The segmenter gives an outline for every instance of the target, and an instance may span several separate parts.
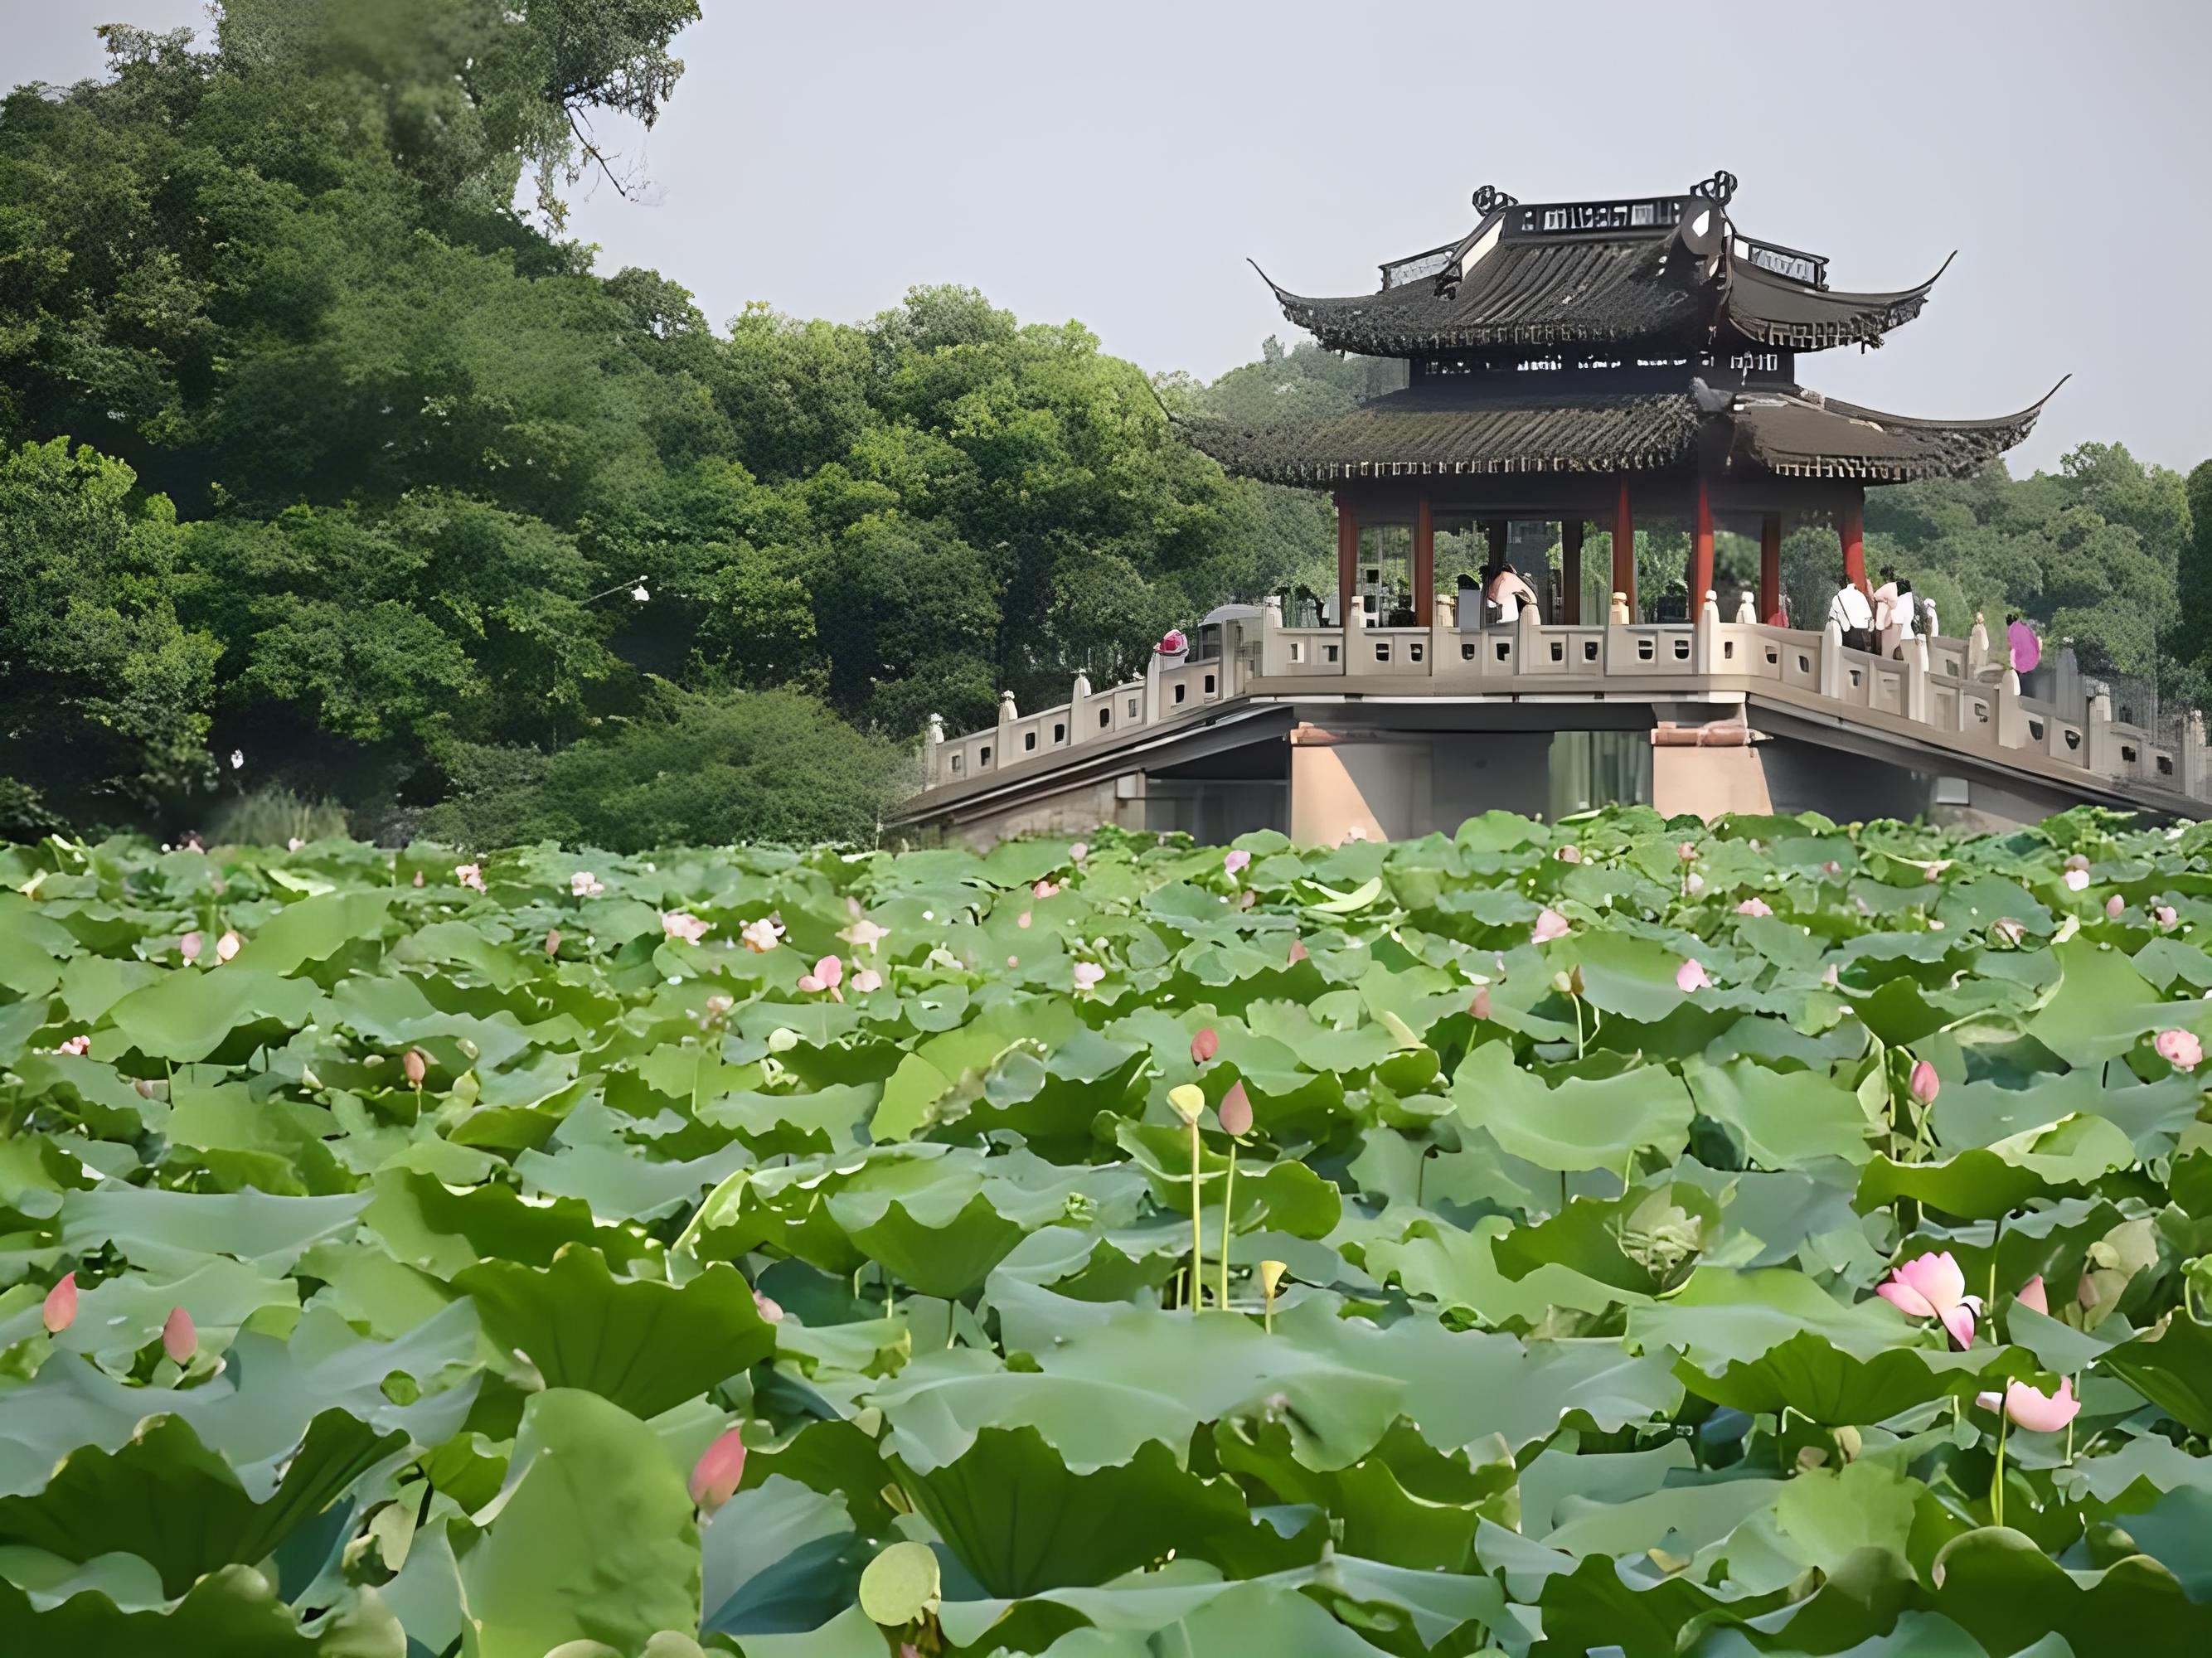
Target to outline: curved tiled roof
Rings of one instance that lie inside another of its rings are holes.
[[[1705,422],[1726,426],[1729,452],[1753,467],[1780,476],[1896,482],[1974,471],[2028,434],[2044,404],[1990,421],[1926,421],[1834,402],[1793,386],[1717,394],[1692,381],[1683,391],[1614,391],[1590,386],[1552,389],[1434,380],[1376,398],[1333,419],[1260,425],[1203,419],[1177,422],[1189,441],[1233,472],[1268,483],[1319,488],[1353,478],[1510,473],[1611,473],[1662,470],[1691,463]]]

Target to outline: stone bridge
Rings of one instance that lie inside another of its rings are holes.
[[[2168,818],[2201,816],[2209,787],[2202,717],[2160,735],[2115,720],[2108,695],[2091,695],[2079,719],[2028,696],[1978,618],[1971,638],[1916,638],[1896,659],[1847,648],[1835,629],[1805,632],[1755,623],[1747,600],[1728,622],[1709,592],[1694,623],[1631,623],[1618,603],[1607,624],[1459,626],[1446,606],[1428,628],[1285,627],[1278,602],[1216,610],[1185,653],[1154,655],[1143,678],[1097,691],[1079,677],[1067,703],[1025,715],[1004,696],[995,726],[951,738],[933,720],[922,787],[890,816],[891,834],[984,846],[1023,831],[1080,833],[1108,822],[1218,839],[1272,826],[1304,844],[1419,835],[1496,806],[1553,817],[1613,801],[1644,801],[1669,814],[1818,811],[1838,821],[1923,817],[1982,829],[2011,826],[2087,801]]]

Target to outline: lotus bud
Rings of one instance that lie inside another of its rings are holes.
[[[204,935],[198,931],[195,930],[185,932],[179,939],[179,951],[183,960],[187,963],[195,963],[201,953],[204,944]]]
[[[2046,1289],[2041,1274],[2037,1274],[2022,1285],[2015,1297],[2016,1304],[2025,1306],[2038,1313],[2048,1315],[2049,1310]]]
[[[1932,1104],[1940,1092],[1940,1078],[1931,1062],[1922,1059],[1915,1063],[1910,1076],[1909,1087],[1912,1098],[1923,1107]]]
[[[58,1334],[70,1327],[76,1315],[78,1295],[74,1272],[64,1276],[52,1289],[45,1298],[42,1311],[44,1327],[49,1334]]]
[[[1293,967],[1309,959],[1309,953],[1302,940],[1294,938],[1289,951],[1285,965]]]
[[[776,1301],[755,1288],[753,1294],[757,1310],[764,1321],[772,1325],[781,1322],[785,1315],[784,1310]]]
[[[196,1327],[191,1315],[181,1307],[174,1307],[165,1322],[161,1334],[163,1350],[169,1358],[180,1366],[186,1365],[197,1351],[198,1341]]]
[[[428,1071],[428,1059],[422,1049],[411,1047],[402,1058],[402,1068],[408,1084],[418,1090],[422,1087]]]
[[[544,942],[544,953],[550,957],[557,956],[562,943],[562,936],[559,929],[550,929],[548,932]]]
[[[1694,842],[1686,841],[1680,844],[1677,848],[1678,857],[1680,862],[1686,865],[1694,862],[1698,855],[1698,847]]]
[[[2107,900],[2105,908],[2106,916],[2111,920],[2118,920],[2125,912],[2126,905],[2119,894],[2112,894]]]
[[[732,1428],[721,1434],[699,1459],[689,1479],[688,1490],[694,1504],[704,1513],[713,1514],[733,1496],[741,1483],[747,1451],[738,1428]]]
[[[1232,1085],[1218,1107],[1217,1114],[1221,1128],[1233,1138],[1241,1139],[1251,1130],[1253,1124],[1253,1109],[1243,1083],[1240,1079]]]
[[[1167,1101],[1187,1125],[1195,1125],[1205,1108],[1206,1102],[1202,1090],[1194,1084],[1186,1084],[1170,1089]]]
[[[787,1027],[778,1026],[770,1031],[766,1039],[766,1044],[770,1053],[780,1054],[790,1051],[799,1044],[799,1039],[798,1033]]]
[[[1262,1260],[1259,1266],[1259,1273],[1264,1294],[1271,1298],[1275,1295],[1287,1272],[1286,1264],[1279,1260]]]
[[[1190,1040],[1190,1054],[1194,1064],[1202,1066],[1212,1061],[1218,1052],[1219,1042],[1217,1031],[1212,1027],[1205,1027],[1197,1031]]]
[[[1582,860],[1582,855],[1577,847],[1571,844],[1559,847],[1553,855],[1557,860],[1568,865],[1579,865]]]
[[[216,954],[219,963],[227,963],[235,957],[242,945],[242,938],[234,930],[227,930],[218,940],[216,948]]]
[[[1474,988],[1468,1009],[1469,1016],[1479,1021],[1488,1021],[1492,1017],[1491,993],[1489,985],[1481,985]]]
[[[2202,1061],[2203,1055],[2201,1042],[2192,1032],[2179,1028],[2160,1032],[2154,1040],[2154,1050],[2178,1070],[2192,1072]]]
[[[1573,992],[1572,980],[1565,970],[1556,972],[1552,975],[1551,987],[1555,993],[1563,995],[1571,995]]]

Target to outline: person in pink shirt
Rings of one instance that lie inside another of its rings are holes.
[[[2037,668],[2040,659],[2040,641],[2032,627],[2021,620],[2015,611],[2007,616],[2008,644],[2011,666],[2016,673],[2025,674]]]

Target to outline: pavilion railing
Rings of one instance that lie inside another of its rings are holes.
[[[2050,775],[2074,769],[2109,786],[2199,800],[2212,799],[2203,716],[2193,711],[2174,723],[2115,720],[2111,690],[2097,684],[2077,711],[2027,696],[1978,620],[1969,638],[1916,638],[1899,659],[1846,648],[1838,632],[1773,628],[1753,621],[1748,603],[1727,622],[1710,594],[1695,623],[1541,625],[1527,611],[1516,625],[1460,627],[1444,605],[1436,625],[1423,628],[1285,627],[1275,599],[1224,625],[1222,650],[1203,659],[1155,655],[1144,677],[1097,691],[1080,676],[1067,703],[1024,716],[1007,693],[993,728],[949,738],[934,718],[925,752],[926,793],[1006,774],[1036,776],[1145,731],[1200,720],[1227,701],[1255,695],[1341,695],[1455,696],[1754,692],[1770,683],[1780,697],[1970,756]]]

